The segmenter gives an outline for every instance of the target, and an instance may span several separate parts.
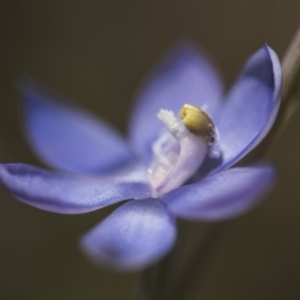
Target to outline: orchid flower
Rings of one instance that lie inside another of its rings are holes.
[[[0,182],[15,198],[34,207],[55,213],[70,214],[87,213],[122,201],[129,200],[81,238],[80,245],[86,255],[94,262],[122,270],[139,270],[155,262],[168,253],[176,241],[176,219],[217,221],[235,217],[254,207],[274,183],[276,172],[271,163],[261,163],[240,167],[232,167],[262,141],[274,123],[280,104],[282,77],[280,63],[274,51],[266,45],[249,58],[229,92],[224,97],[222,81],[216,68],[204,51],[197,52],[191,45],[182,45],[174,48],[148,77],[138,95],[129,123],[129,135],[126,140],[115,130],[103,121],[99,120],[31,81],[24,82],[21,87],[24,129],[30,145],[40,158],[58,171],[52,171],[22,163],[0,164]]]

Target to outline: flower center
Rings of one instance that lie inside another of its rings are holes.
[[[149,181],[153,189],[154,196],[160,196],[180,186],[190,178],[195,173],[202,163],[210,147],[213,143],[215,138],[215,128],[213,123],[209,116],[199,108],[190,104],[185,104],[181,109],[179,115],[181,117],[176,117],[173,111],[162,109],[158,112],[157,117],[165,124],[166,128],[158,138],[152,145],[153,159],[148,170]]]

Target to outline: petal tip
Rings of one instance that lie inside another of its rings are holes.
[[[166,209],[163,203],[154,199],[146,199],[142,200],[132,200],[121,206],[117,209],[109,216],[80,239],[80,248],[90,261],[97,265],[125,272],[133,272],[141,270],[156,262],[170,251],[176,239],[176,230],[173,217]]]

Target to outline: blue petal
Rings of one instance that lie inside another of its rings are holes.
[[[193,220],[221,220],[235,217],[247,211],[257,204],[262,198],[265,193],[269,191],[275,180],[275,171],[273,167],[265,165],[252,167],[234,168],[220,172],[197,183],[184,186],[165,195],[162,199],[167,205],[170,210],[176,215],[183,218]]]
[[[21,86],[21,91],[23,100],[24,126],[26,135],[32,147],[36,152],[38,156],[51,166],[63,170],[91,174],[97,174],[104,172],[113,168],[128,160],[130,156],[126,145],[119,134],[102,121],[101,122],[89,114],[70,105],[61,99],[38,85],[29,81]]]
[[[83,237],[81,243],[83,250],[91,260],[102,265],[106,265],[120,270],[133,271],[144,268],[158,260],[168,252],[173,246],[176,236],[176,230],[173,217],[168,212],[164,204],[156,199],[146,199],[144,200],[134,200],[129,202],[115,210],[112,214]]]
[[[122,174],[109,177],[102,178],[65,174],[60,174],[47,171],[43,169],[28,165],[22,164],[0,164],[0,182],[12,195],[21,201],[37,208],[52,212],[68,214],[75,214],[89,212],[127,199],[148,197],[151,193],[142,173],[138,170],[134,168],[128,171],[126,175]]]
[[[151,145],[158,136],[163,128],[163,124],[158,119],[156,115],[161,108],[173,110],[177,114],[184,103],[189,103],[201,107],[213,118],[218,110],[220,103],[223,88],[221,80],[217,71],[209,58],[204,52],[198,53],[191,46],[185,45],[181,45],[169,53],[153,72],[149,76],[137,98],[137,103],[134,109],[130,125],[130,138],[132,149],[145,163],[149,163],[152,156]]]
[[[220,118],[217,123],[217,127],[219,132],[219,144],[222,154],[223,161],[221,166],[216,170],[219,170],[230,167],[243,157],[257,145],[266,135],[274,123],[280,105],[282,82],[282,76],[280,64],[277,56],[274,51],[267,46],[265,46],[257,52],[249,59],[228,96],[227,101],[222,111],[220,111]]]

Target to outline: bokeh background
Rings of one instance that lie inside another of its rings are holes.
[[[232,82],[244,60],[266,41],[281,57],[300,22],[300,0],[200,0],[196,1],[180,0],[142,0],[138,1],[120,0],[101,0],[93,1],[59,0],[43,1],[37,0],[15,1],[1,0],[0,9],[0,162],[25,162],[40,165],[26,143],[20,131],[18,113],[18,97],[15,87],[15,81],[21,74],[27,74],[104,118],[125,133],[127,119],[135,90],[143,77],[165,51],[180,39],[190,39],[208,49],[217,60],[228,85]],[[206,274],[190,293],[191,299],[228,299],[233,300],[274,299],[300,299],[300,198],[299,172],[300,168],[300,109],[290,121],[283,134],[269,154],[269,158],[276,162],[280,171],[279,181],[275,189],[261,206],[250,213],[227,223],[215,249],[211,254]],[[84,215],[72,216],[58,215],[37,210],[20,203],[12,198],[4,189],[0,188],[0,300],[61,300],[130,299],[138,274],[119,274],[93,266],[82,256],[77,247],[77,238],[111,212],[110,208]]]

